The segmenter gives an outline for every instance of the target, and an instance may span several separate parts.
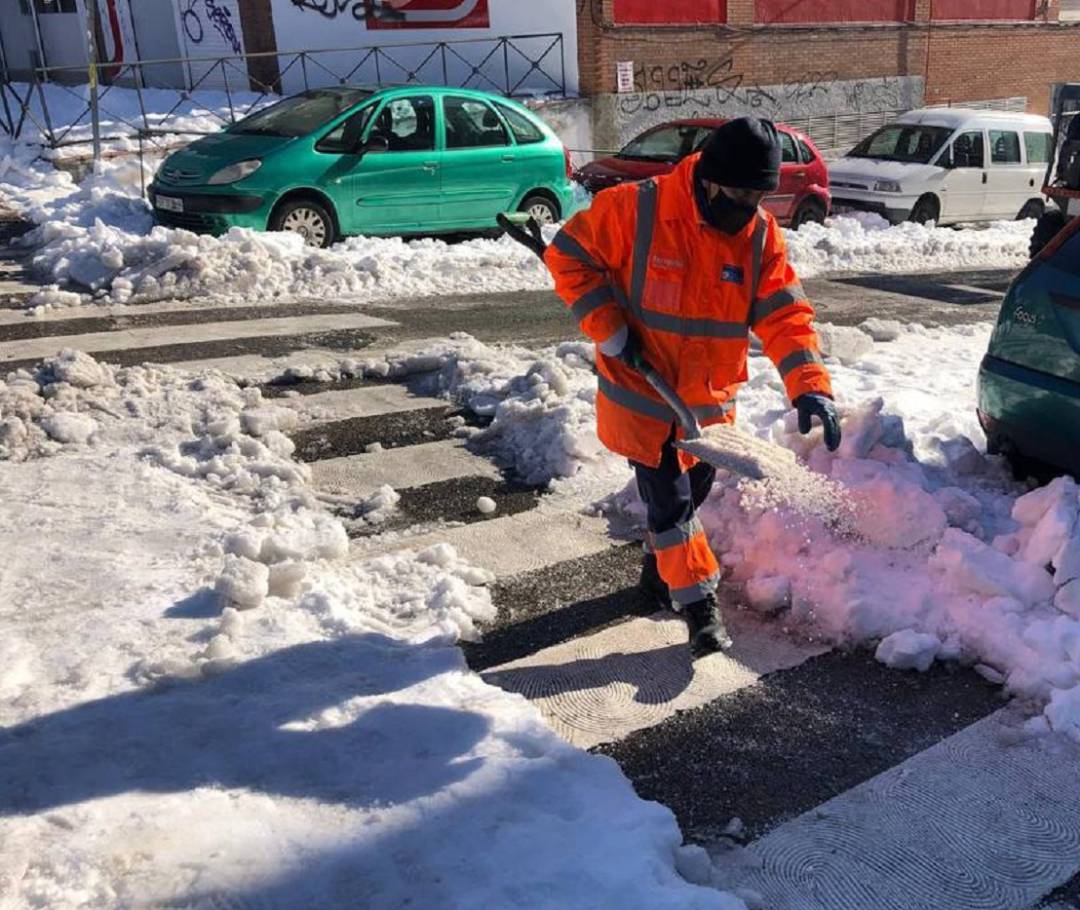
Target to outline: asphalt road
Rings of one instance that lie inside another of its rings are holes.
[[[934,326],[963,324],[995,320],[1003,295],[1016,272],[1009,270],[978,271],[904,275],[845,275],[832,278],[812,278],[802,283],[818,314],[819,321],[853,326],[872,316]],[[484,341],[544,344],[578,337],[576,325],[560,300],[550,291],[521,292],[396,301],[391,305],[364,307],[365,312],[402,323],[401,327],[381,333],[380,342],[443,336],[455,331],[467,332]]]

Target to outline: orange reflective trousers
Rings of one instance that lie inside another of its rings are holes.
[[[832,393],[813,327],[814,313],[786,256],[784,236],[772,215],[762,209],[740,233],[730,236],[709,226],[701,217],[694,198],[692,174],[698,155],[688,157],[668,175],[604,190],[595,197],[591,207],[570,219],[548,248],[544,259],[555,280],[556,290],[597,348],[597,433],[608,449],[644,465],[657,467],[676,416],[641,376],[613,356],[629,328],[640,338],[647,360],[672,384],[703,425],[734,422],[737,387],[746,381],[750,330],[756,334],[781,375],[791,401],[808,392]],[[661,574],[672,589],[715,586],[719,568],[696,519],[659,559]],[[692,466],[694,458],[679,452],[682,469]]]

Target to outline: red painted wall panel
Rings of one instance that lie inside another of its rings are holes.
[[[614,0],[613,18],[616,24],[675,24],[698,23],[726,23],[726,0],[677,0],[677,2],[665,2],[665,0]]]
[[[1035,0],[933,0],[931,7],[933,20],[1029,20],[1035,17]]]
[[[847,22],[881,22],[910,21],[913,16],[913,0],[757,0],[755,7],[755,19],[756,23],[801,24]],[[961,4],[970,0],[956,0]]]

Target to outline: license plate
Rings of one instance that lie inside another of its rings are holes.
[[[182,198],[159,195],[155,195],[155,207],[166,211],[183,213],[184,209],[184,203]]]
[[[832,214],[846,214],[856,210],[851,206],[845,205],[838,205],[834,204],[831,208]]]

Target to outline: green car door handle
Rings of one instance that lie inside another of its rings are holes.
[[[515,161],[515,156],[511,155],[503,155],[501,160],[505,162],[511,162]]]
[[[422,170],[429,172],[434,172],[439,167],[438,162],[425,162],[422,166]]]

